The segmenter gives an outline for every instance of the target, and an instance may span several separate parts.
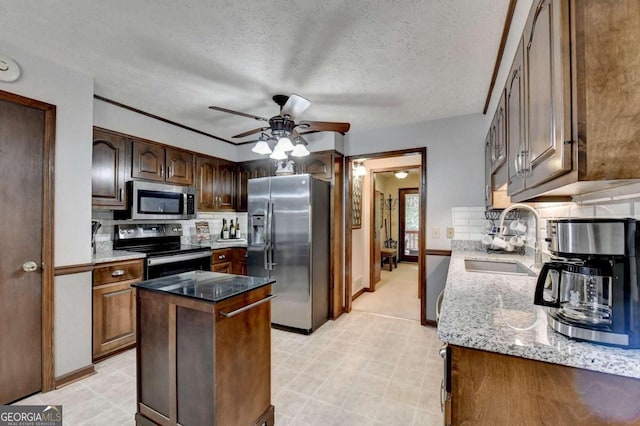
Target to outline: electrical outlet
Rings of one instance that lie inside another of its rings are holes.
[[[440,229],[439,227],[435,227],[433,228],[432,229],[432,238],[436,239],[440,238]]]
[[[454,237],[454,228],[452,227],[448,227],[447,230],[447,238],[449,239],[453,239]]]

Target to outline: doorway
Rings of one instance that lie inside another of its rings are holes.
[[[0,335],[0,404],[6,404],[34,393],[53,389],[54,383],[53,354],[53,157],[55,126],[55,106],[6,92],[0,91],[0,172],[4,190],[4,198],[0,206],[0,215],[6,232],[0,243],[0,323],[4,324],[3,331]]]
[[[399,249],[398,251],[399,261],[410,262],[418,262],[418,237],[420,226],[419,203],[419,192],[418,188],[401,188],[399,191],[398,201],[399,207],[399,239]]]
[[[424,243],[426,239],[425,229],[426,213],[426,148],[411,149],[347,157],[346,190],[346,203],[353,208],[347,211],[347,230],[345,238],[346,253],[345,296],[345,311],[350,312],[353,308],[353,299],[359,296],[363,297],[376,290],[375,280],[380,263],[376,261],[374,241],[378,235],[378,241],[385,239],[398,240],[398,229],[397,222],[393,225],[392,232],[394,237],[384,235],[384,222],[380,230],[380,222],[376,220],[376,199],[380,199],[380,195],[375,196],[375,190],[381,190],[374,182],[374,173],[393,172],[412,168],[416,169],[419,206],[419,217],[424,219],[420,225],[417,234],[417,263],[412,264],[417,278],[412,279],[415,298],[426,293],[426,248]],[[353,203],[354,179],[359,178],[353,175],[356,167],[362,163],[370,166],[364,177],[363,194],[357,194],[355,199],[369,206],[369,213],[362,212],[361,222],[354,228],[352,218],[356,207]],[[396,257],[389,260],[395,263],[389,272],[388,259],[382,271],[383,281],[385,276],[399,278],[400,270],[395,268]],[[415,302],[421,325],[426,325],[426,301],[424,299]],[[392,202],[395,198],[395,215],[399,214],[397,207],[398,195],[396,186],[395,192],[391,194]],[[382,190],[384,197],[381,201],[386,202],[389,194]],[[399,247],[390,242],[397,252]],[[391,253],[386,256],[394,256],[393,249]],[[365,271],[360,275],[360,269]]]

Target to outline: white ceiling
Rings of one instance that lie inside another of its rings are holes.
[[[95,94],[224,138],[260,126],[261,122],[208,109],[211,104],[266,117],[277,114],[279,108],[271,99],[271,95],[297,93],[311,100],[312,106],[298,119],[351,122],[353,130],[386,127],[481,112],[489,85],[509,0],[322,0],[318,1],[256,0],[207,1],[203,0],[22,0],[0,2],[0,39],[10,40],[26,50],[95,76]]]

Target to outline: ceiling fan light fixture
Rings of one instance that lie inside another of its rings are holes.
[[[252,151],[258,154],[265,155],[273,153],[270,147],[266,140],[259,140],[256,144],[252,149]]]
[[[270,155],[269,157],[272,159],[277,160],[284,160],[288,158],[288,155],[282,150],[277,149],[277,146]]]
[[[399,171],[395,172],[395,177],[399,179],[405,179],[408,175],[409,174],[408,171]]]
[[[294,147],[289,137],[285,135],[283,135],[283,136],[279,138],[277,143],[274,149],[274,151],[280,150],[284,152],[290,151],[294,150]]]
[[[310,153],[303,143],[300,143],[296,144],[291,154],[292,157],[301,157],[308,156]]]

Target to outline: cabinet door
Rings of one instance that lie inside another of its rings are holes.
[[[198,156],[196,160],[197,165],[196,169],[197,179],[196,183],[197,197],[197,208],[201,211],[211,211],[216,209],[215,189],[216,171],[216,162],[214,158],[210,157],[202,157]]]
[[[166,182],[182,185],[187,185],[192,186],[194,183],[194,175],[193,171],[194,167],[194,155],[185,151],[170,149],[166,149],[166,162],[167,166],[166,177]]]
[[[526,108],[528,133],[528,174],[526,180],[527,188],[534,187],[571,170],[571,143],[565,144],[565,126],[571,118],[565,107],[570,107],[568,98],[565,106],[564,95],[565,77],[563,73],[570,71],[563,69],[563,55],[562,42],[568,43],[568,36],[562,35],[563,27],[561,20],[561,1],[538,0],[534,3],[524,31],[526,79],[527,85]]]
[[[492,186],[492,172],[491,149],[491,129],[485,139],[485,175],[484,198],[486,207],[490,207],[492,203],[492,193],[493,195]]]
[[[509,174],[508,181],[508,195],[517,194],[525,189],[526,158],[527,146],[525,130],[525,108],[524,83],[525,79],[523,61],[523,43],[521,39],[508,78],[506,86],[506,100],[507,122],[506,144],[508,145],[508,160],[507,162]]]
[[[127,169],[126,162],[127,140],[122,136],[105,130],[94,128],[93,133],[92,172],[92,205],[95,207],[108,207],[114,210],[126,208],[126,193],[124,189]]]
[[[232,263],[230,260],[229,262],[225,262],[214,264],[211,265],[211,270],[214,272],[226,273],[231,274],[232,272]]]
[[[160,146],[140,141],[133,140],[133,151],[132,178],[142,179],[154,181],[165,181],[165,149]]]
[[[215,345],[216,375],[216,415],[214,425],[249,425],[264,424],[255,422],[270,404],[271,368],[271,324],[271,304],[269,300],[270,285],[214,305],[216,311],[215,322]],[[236,311],[235,315],[226,317],[222,314]]]
[[[135,291],[130,287],[131,281],[126,282],[102,285],[93,288],[93,355],[94,359],[134,343],[136,339]]]
[[[496,110],[491,126],[491,158],[492,166],[491,168],[492,172],[496,172],[505,162],[506,158],[506,146],[505,142],[506,138],[505,96],[503,91]]]
[[[331,153],[322,153],[320,154],[312,154],[303,161],[302,172],[310,174],[317,178],[328,181],[332,181],[333,175],[333,157]]]
[[[216,190],[218,205],[218,209],[227,210],[233,210],[235,207],[235,201],[236,193],[235,195],[236,179],[236,167],[235,163],[222,160],[218,160],[217,169],[217,181]]]
[[[248,195],[248,179],[252,178],[252,171],[247,164],[243,164],[238,166],[237,173],[237,180],[236,203],[236,210],[245,212],[247,211]]]

